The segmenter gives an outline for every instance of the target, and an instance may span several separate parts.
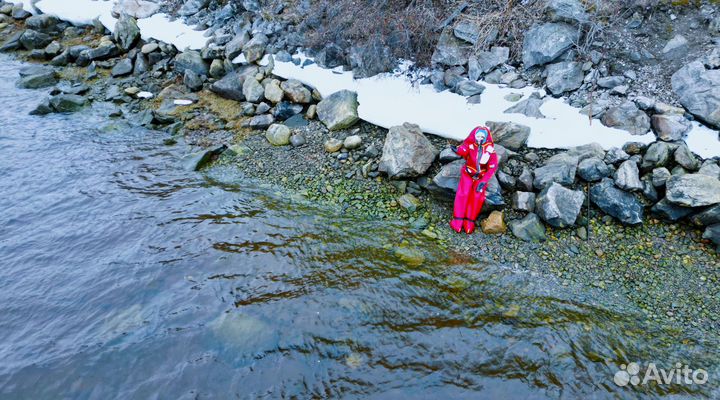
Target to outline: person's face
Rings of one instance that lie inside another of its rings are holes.
[[[487,139],[487,133],[486,131],[481,129],[476,132],[475,136],[477,143],[482,144],[484,144]]]

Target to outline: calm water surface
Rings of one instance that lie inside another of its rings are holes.
[[[184,171],[179,157],[188,149],[163,145],[166,134],[127,126],[90,112],[40,117],[27,115],[46,92],[15,89],[14,82],[21,64],[4,57],[0,61],[0,298],[0,399],[35,399],[424,398],[669,398],[716,397],[718,346],[714,340],[690,333],[670,332],[646,324],[616,295],[557,285],[553,280],[503,266],[470,265],[394,223],[366,221],[298,201],[288,201],[288,194],[254,184],[229,170],[217,168],[202,174]],[[611,378],[626,361],[657,362],[668,367],[681,360],[711,370],[711,383],[704,386],[619,388]],[[422,253],[426,259],[420,267],[405,264],[395,255],[397,246]]]

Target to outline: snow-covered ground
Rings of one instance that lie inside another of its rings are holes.
[[[374,124],[387,128],[407,122],[418,124],[424,132],[454,139],[463,139],[472,128],[488,121],[511,121],[531,127],[528,146],[538,148],[564,148],[596,142],[605,148],[618,147],[629,141],[649,143],[656,139],[652,132],[637,136],[622,130],[606,127],[597,120],[591,120],[561,99],[549,97],[539,109],[547,118],[536,118],[514,113],[510,114],[504,111],[517,103],[506,100],[505,96],[512,93],[521,94],[521,101],[528,98],[537,88],[513,89],[498,85],[481,82],[486,88],[479,104],[468,104],[465,97],[446,91],[437,93],[432,86],[416,84],[403,74],[382,74],[372,78],[354,79],[352,72],[324,69],[315,64],[303,67],[290,62],[275,61],[275,75],[288,79],[293,78],[315,88],[324,96],[345,89],[357,92],[360,105],[358,111],[360,118]],[[114,30],[116,19],[110,14],[115,1],[81,0],[41,0],[34,4],[38,10],[78,25],[91,24],[97,17],[110,31]],[[205,31],[197,31],[179,20],[172,21],[163,13],[137,20],[144,39],[154,39],[175,45],[180,50],[202,48],[208,39]],[[695,122],[686,142],[692,151],[704,158],[720,156],[720,143],[717,132]],[[23,3],[25,9],[35,12],[28,0],[11,0],[14,4]],[[233,62],[244,62],[241,56]]]
[[[91,0],[41,0],[35,3],[35,8],[43,13],[52,15],[76,25],[91,25],[96,18],[108,29],[113,32],[117,19],[111,15],[115,1]],[[141,30],[143,39],[153,39],[162,41],[173,45],[180,50],[188,49],[201,49],[209,39],[206,35],[206,31],[198,31],[179,20],[171,21],[167,15],[159,13],[148,18],[138,19],[138,25]],[[31,12],[37,12],[29,5],[31,0],[10,0],[16,4],[23,4],[23,8]]]

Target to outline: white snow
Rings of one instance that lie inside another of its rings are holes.
[[[718,131],[709,128],[697,122],[693,122],[693,127],[685,139],[686,142],[691,151],[703,158],[710,158],[720,156],[720,142],[718,139]]]
[[[136,95],[137,98],[148,99],[154,97],[153,93],[145,91],[140,91],[142,92],[138,92]]]
[[[95,19],[98,19],[110,30],[114,29],[115,21],[111,13],[114,2],[109,1],[77,0],[42,0],[35,4],[36,8],[44,13],[52,15],[76,25],[91,25]]]
[[[170,21],[167,15],[160,13],[147,18],[138,20],[138,26],[141,31],[141,36],[146,40],[149,38],[172,44],[181,51],[187,48],[192,49],[199,49],[203,48],[209,39],[206,35],[206,31],[197,31],[180,20]]]
[[[175,105],[181,106],[185,106],[193,104],[193,102],[192,100],[182,99],[177,99],[173,101],[174,106]]]
[[[408,78],[394,74],[383,74],[375,77],[355,80],[351,72],[344,72],[340,69],[331,70],[321,68],[316,63],[302,67],[290,62],[275,61],[274,73],[286,79],[293,78],[316,88],[325,97],[339,90],[346,89],[358,92],[359,116],[366,121],[387,128],[407,122],[418,124],[424,132],[458,140],[464,139],[472,128],[490,121],[511,121],[532,127],[527,146],[538,148],[565,148],[596,142],[606,148],[620,146],[629,141],[649,143],[656,139],[652,133],[638,136],[632,135],[625,131],[604,126],[597,120],[590,122],[587,116],[580,114],[579,110],[567,104],[562,100],[549,97],[539,110],[547,117],[540,119],[518,114],[508,114],[503,111],[518,103],[505,100],[505,96],[511,93],[517,93],[523,96],[521,100],[527,99],[537,88],[514,89],[480,81],[486,88],[482,95],[481,104],[468,104],[465,97],[446,91],[437,93],[431,85],[413,84]]]
[[[20,4],[23,6],[23,9],[29,12],[34,13],[35,11],[32,6],[30,0],[7,0],[7,2],[17,5]]]

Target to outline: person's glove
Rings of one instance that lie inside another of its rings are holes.
[[[450,149],[455,153],[459,152],[458,151],[458,147],[456,146],[450,146]]]
[[[482,182],[478,184],[476,191],[478,193],[482,193],[482,192],[487,184],[484,182]]]

